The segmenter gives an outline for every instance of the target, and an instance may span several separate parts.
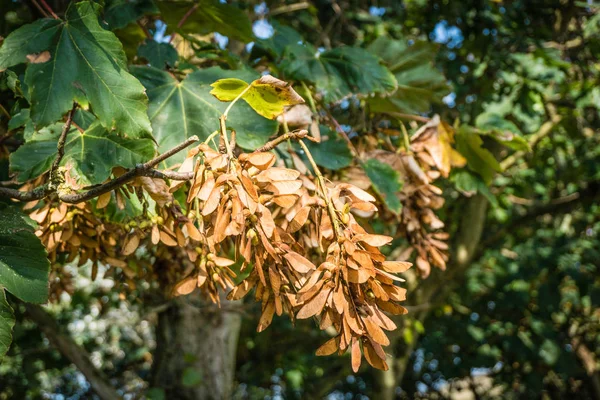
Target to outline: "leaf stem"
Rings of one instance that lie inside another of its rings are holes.
[[[64,156],[65,151],[64,149],[66,141],[66,138],[70,129],[75,111],[78,103],[74,102],[72,108],[68,114],[65,124],[58,140],[57,147],[57,155],[52,164],[49,175],[50,185],[51,188],[56,188],[59,184],[59,177],[57,174],[58,169],[62,160]]]
[[[185,22],[196,10],[199,6],[199,3],[196,3],[188,10],[177,24],[177,28],[181,28]],[[174,32],[173,32],[170,37],[169,42],[170,44],[173,40],[174,38]]]
[[[304,81],[300,81],[301,84],[306,93],[307,93],[308,99],[309,104],[312,111],[315,115],[317,112],[317,111],[314,100],[312,96],[312,94],[310,90],[307,86]]]
[[[226,119],[230,110],[232,109],[233,105],[249,91],[252,86],[252,84],[248,84],[248,86],[235,98],[230,103],[224,112],[223,115],[225,118]]]
[[[321,193],[327,206],[328,213],[332,223],[334,230],[334,234],[336,241],[343,237],[343,235],[336,212],[333,204],[327,193],[324,178],[321,172],[313,158],[311,153],[306,145],[303,140],[299,140],[299,143],[306,155],[314,171],[317,178]]]

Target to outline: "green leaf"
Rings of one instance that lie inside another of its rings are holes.
[[[70,167],[71,175],[84,185],[99,184],[106,180],[110,175],[113,167],[120,166],[127,168],[133,168],[136,164],[149,160],[154,154],[154,145],[151,139],[139,139],[123,138],[107,131],[97,121],[82,133],[75,129],[71,130],[67,137],[65,148],[65,154],[62,160],[61,165]],[[10,162],[11,170],[17,174],[20,182],[35,178],[48,170],[55,158],[58,136],[46,133],[40,133],[35,135],[33,140],[26,143],[10,156]]]
[[[488,112],[480,114],[476,119],[475,126],[484,133],[500,143],[514,150],[521,151],[532,151],[528,143],[521,135],[520,131],[516,125],[499,114]]]
[[[383,163],[373,157],[362,164],[364,170],[371,181],[373,188],[382,199],[389,210],[398,215],[403,207],[397,195],[401,189],[402,185],[398,171],[394,170],[389,164]]]
[[[495,207],[498,205],[497,199],[479,175],[476,174],[464,169],[457,170],[453,170],[450,179],[455,185],[456,189],[469,197],[476,193],[480,193],[487,198],[490,203]]]
[[[138,56],[144,58],[149,62],[151,66],[161,69],[164,69],[166,65],[173,67],[178,59],[178,54],[175,48],[170,43],[159,43],[154,40],[147,39],[138,47]]]
[[[232,5],[222,3],[218,0],[201,0],[196,2],[180,1],[162,1],[157,4],[161,12],[161,17],[166,22],[168,31],[171,32],[176,29],[185,32],[192,32],[195,34],[206,34],[212,32],[218,32],[230,38],[239,40],[243,42],[250,42],[254,39],[251,22],[249,18],[244,11],[239,8]],[[191,11],[182,26],[178,26],[183,17]]]
[[[398,88],[392,96],[386,97],[378,96],[367,100],[373,112],[394,112],[417,113],[429,111],[432,104],[442,102],[443,97],[450,92],[446,79],[442,73],[435,68],[433,64],[437,51],[436,46],[424,41],[418,41],[414,44],[409,46],[405,40],[394,40],[383,36],[376,39],[367,49],[382,59],[396,78]]]
[[[13,310],[6,300],[6,295],[4,289],[0,288],[0,359],[5,355],[9,348],[12,341],[12,330],[15,323],[15,319],[14,315]]]
[[[233,78],[221,79],[210,85],[214,88],[210,93],[221,101],[229,102],[235,99],[239,96],[244,100],[259,114],[268,119],[274,119],[279,115],[283,113],[286,106],[294,105],[304,103],[304,99],[295,92],[287,83],[269,75],[265,75],[249,84],[239,79]]]
[[[11,293],[23,301],[34,303],[45,303],[48,299],[48,284],[50,264],[44,247],[34,232],[34,222],[13,207],[0,208],[0,286],[5,288]]]
[[[348,166],[352,163],[353,157],[346,141],[338,136],[336,132],[331,130],[327,126],[320,125],[320,129],[323,139],[320,143],[315,143],[307,140],[305,143],[312,155],[317,165],[332,170],[336,170],[344,168]],[[299,148],[299,145],[295,144],[295,147]]]
[[[105,0],[104,13],[104,19],[111,30],[123,28],[129,24],[135,22],[143,16],[149,14],[157,14],[159,11],[153,1],[149,0]]]
[[[8,36],[0,49],[0,70],[25,62],[29,54],[49,51],[50,59],[46,62],[28,65],[24,79],[30,89],[31,107],[31,118],[37,126],[46,126],[59,120],[72,106],[73,101],[89,103],[93,112],[107,129],[115,128],[118,132],[131,137],[150,136],[151,128],[146,112],[147,108],[147,99],[142,86],[134,77],[127,72],[127,61],[121,44],[112,32],[104,30],[98,23],[99,5],[86,1],[69,5],[66,14],[66,21],[50,19],[41,19],[17,29]]]
[[[261,57],[265,52],[275,58],[280,58],[283,54],[286,47],[290,45],[297,44],[303,41],[303,37],[294,29],[288,26],[280,24],[278,21],[274,20],[270,21],[273,29],[273,35],[267,39],[260,39],[256,40],[251,53],[251,58],[253,59]]]
[[[388,93],[394,91],[397,85],[394,76],[385,66],[381,65],[379,58],[363,49],[351,47],[340,47],[320,53],[312,46],[308,44],[304,45],[296,44],[286,48],[281,66],[282,70],[287,76],[296,80],[305,81],[315,84],[317,90],[323,97],[326,103],[338,101],[352,94],[365,95],[376,93]]]
[[[210,94],[210,84],[220,79],[233,77],[240,78],[247,83],[251,82],[257,77],[254,72],[242,71],[229,71],[214,67],[193,72],[180,82],[167,72],[152,67],[132,67],[133,74],[140,79],[146,88],[150,99],[149,114],[154,132],[154,136],[159,145],[159,150],[162,152],[175,146],[191,136],[196,134],[202,141],[219,127],[219,118],[228,104],[221,102]],[[227,125],[237,131],[237,144],[243,148],[252,150],[262,145],[276,132],[277,123],[266,119],[257,114],[246,103],[236,104],[227,117]],[[185,155],[181,153],[168,159],[167,166],[183,161]]]
[[[501,172],[502,170],[498,162],[491,152],[483,147],[483,141],[477,132],[467,126],[463,125],[459,129],[455,137],[458,152],[467,159],[467,164],[470,169],[480,175],[483,179],[486,185],[490,184],[496,171]]]

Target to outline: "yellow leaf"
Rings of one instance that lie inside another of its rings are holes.
[[[211,94],[221,101],[227,102],[232,101],[240,95],[249,85],[249,84],[244,81],[240,79],[234,78],[227,78],[218,80],[211,85],[213,88],[210,93]]]
[[[243,99],[259,114],[268,119],[274,119],[284,112],[285,107],[294,105],[304,103],[304,99],[296,92],[292,88],[289,84],[270,75],[266,75],[254,81],[249,85],[242,80],[234,78],[221,79],[212,84],[213,89],[210,93],[220,100],[227,102],[232,101],[239,97]]]

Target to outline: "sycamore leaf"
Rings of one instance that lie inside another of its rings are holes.
[[[483,141],[478,133],[470,127],[463,125],[458,131],[456,136],[457,148],[460,153],[466,158],[468,167],[482,177],[486,185],[490,184],[496,171],[501,172],[502,168],[492,153],[483,147]]]
[[[370,52],[380,57],[386,64],[395,77],[399,86],[392,96],[378,96],[367,100],[372,112],[401,112],[416,113],[429,111],[433,103],[441,103],[443,97],[450,92],[446,79],[442,73],[434,67],[433,63],[437,52],[435,46],[425,41],[419,41],[409,46],[407,42],[402,40],[395,40],[381,36],[372,43],[368,48]]]
[[[269,75],[265,75],[249,84],[237,78],[230,78],[218,80],[211,85],[214,89],[210,93],[220,100],[226,102],[232,101],[239,96],[244,100],[259,114],[269,119],[274,119],[284,112],[286,106],[294,105],[304,103],[304,99],[295,92],[290,85],[283,81]]]
[[[163,69],[167,66],[173,67],[177,61],[179,56],[175,48],[169,43],[159,43],[154,40],[147,39],[138,47],[138,56],[139,56],[147,60],[151,66],[161,69]]]
[[[65,148],[65,154],[60,165],[69,166],[71,175],[77,179],[79,183],[86,185],[101,183],[109,177],[113,167],[118,166],[130,168],[151,158],[155,154],[153,140],[125,138],[107,132],[99,123],[95,122],[87,130],[82,133],[75,129],[71,130],[67,137]],[[21,146],[17,151],[11,154],[10,161],[11,170],[18,174],[19,181],[23,182],[39,176],[48,170],[56,156],[58,135],[40,132],[30,141]]]
[[[397,195],[402,188],[402,184],[399,172],[395,170],[389,165],[382,162],[374,158],[372,158],[363,163],[362,167],[372,183],[373,188],[380,196],[389,210],[398,215],[403,207]]]
[[[233,5],[227,4],[218,0],[200,0],[195,2],[189,1],[162,1],[157,4],[161,12],[161,17],[167,25],[167,30],[171,32],[175,30],[197,34],[206,34],[212,32],[217,32],[233,39],[239,40],[243,42],[249,42],[253,40],[252,26],[250,20],[244,11]],[[182,26],[178,26],[183,16],[189,13]]]
[[[163,152],[175,146],[191,136],[196,135],[203,140],[219,127],[219,118],[227,107],[226,103],[221,102],[210,94],[210,84],[220,79],[234,77],[240,78],[247,82],[252,82],[256,77],[255,72],[241,71],[229,71],[214,67],[193,72],[180,82],[167,72],[150,67],[132,66],[133,74],[140,79],[146,88],[150,99],[149,114],[155,138],[159,145],[159,151]],[[237,104],[228,115],[227,124],[237,131],[237,142],[240,147],[252,150],[262,145],[276,132],[277,124],[260,116],[246,104]],[[184,161],[185,154],[183,152],[166,160],[168,166]]]
[[[497,206],[498,202],[496,198],[485,183],[480,176],[465,169],[457,170],[451,174],[450,180],[455,184],[456,189],[466,196],[469,197],[477,193],[479,193],[486,197],[492,206]]]
[[[9,348],[12,341],[12,330],[15,323],[15,319],[14,315],[13,310],[6,300],[6,295],[4,289],[0,287],[0,359],[5,355]]]
[[[35,235],[34,222],[19,211],[10,206],[0,210],[0,287],[4,287],[11,293],[23,301],[34,303],[45,303],[48,299],[48,284],[50,263],[47,258],[46,251],[39,238]]]
[[[480,133],[490,137],[502,144],[514,150],[521,151],[532,151],[527,141],[522,135],[518,127],[512,122],[506,119],[502,115],[491,112],[486,112],[481,114],[476,119],[475,126],[482,131]]]
[[[127,62],[121,43],[112,32],[104,30],[98,23],[99,5],[88,1],[71,4],[66,12],[66,20],[41,19],[13,31],[4,41],[0,50],[0,70],[26,62],[28,55],[49,51],[50,59],[46,62],[28,65],[25,76],[25,82],[29,88],[31,108],[31,118],[37,126],[46,126],[59,120],[72,107],[73,101],[90,104],[92,111],[107,129],[115,128],[119,133],[132,137],[150,136],[151,128],[146,112],[147,108],[147,99],[142,86],[127,70]]]
[[[143,16],[149,14],[158,14],[158,9],[152,0],[105,0],[104,11],[104,18],[111,30],[123,28],[129,24],[135,22]]]
[[[282,71],[292,79],[314,83],[318,93],[323,96],[326,103],[336,102],[352,94],[365,95],[376,93],[389,93],[395,90],[397,85],[396,80],[393,75],[380,61],[378,57],[363,49],[351,47],[340,47],[320,53],[312,46],[308,44],[294,44],[286,48],[281,66]]]

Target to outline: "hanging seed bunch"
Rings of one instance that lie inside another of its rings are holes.
[[[242,273],[252,268],[247,278],[231,292],[230,299],[242,298],[251,288],[256,287],[256,298],[263,301],[264,308],[263,329],[267,327],[275,311],[280,315],[283,311],[283,304],[288,302],[285,293],[298,278],[288,270],[295,254],[309,264],[309,268],[316,268],[308,261],[292,250],[297,246],[294,239],[276,226],[272,211],[295,204],[300,194],[302,183],[298,178],[300,172],[290,169],[274,167],[276,159],[272,153],[258,152],[233,157],[216,151],[205,144],[188,153],[188,157],[199,156],[194,169],[194,175],[188,195],[189,215],[198,228],[187,225],[187,233],[197,245],[190,257],[196,264],[196,270],[176,288],[180,295],[201,286],[215,302],[219,301],[218,290],[233,288],[236,274],[230,268],[236,260],[240,261]],[[232,258],[222,257],[217,254],[227,254],[230,248],[234,249]],[[306,268],[298,267],[304,274]]]
[[[442,121],[437,116],[421,127],[412,137],[410,143],[410,152],[404,151],[400,152],[401,168],[405,181],[400,197],[404,207],[401,216],[402,222],[401,226],[412,247],[416,252],[416,265],[421,277],[427,277],[430,273],[432,263],[435,267],[445,270],[448,259],[448,233],[443,231],[444,224],[434,212],[443,206],[444,202],[441,189],[434,185],[435,181],[442,176],[447,178],[452,167],[464,166],[466,160],[450,146],[454,141],[452,128]]]
[[[396,261],[388,261],[378,248],[391,242],[392,238],[388,236],[369,234],[355,220],[352,211],[376,211],[374,203],[376,199],[368,193],[350,184],[344,183],[326,189],[331,209],[322,210],[319,228],[325,250],[325,261],[307,277],[307,281],[300,289],[297,296],[298,310],[296,318],[303,319],[318,316],[320,329],[326,329],[333,325],[338,334],[317,350],[317,355],[326,355],[337,352],[341,354],[351,348],[353,369],[357,371],[361,362],[361,352],[369,363],[376,368],[386,369],[385,356],[382,346],[388,345],[389,341],[383,330],[394,330],[396,326],[384,311],[394,314],[403,314],[407,311],[397,303],[405,300],[405,289],[395,285],[393,281],[404,281],[392,274],[406,271],[412,265],[408,262]]]

